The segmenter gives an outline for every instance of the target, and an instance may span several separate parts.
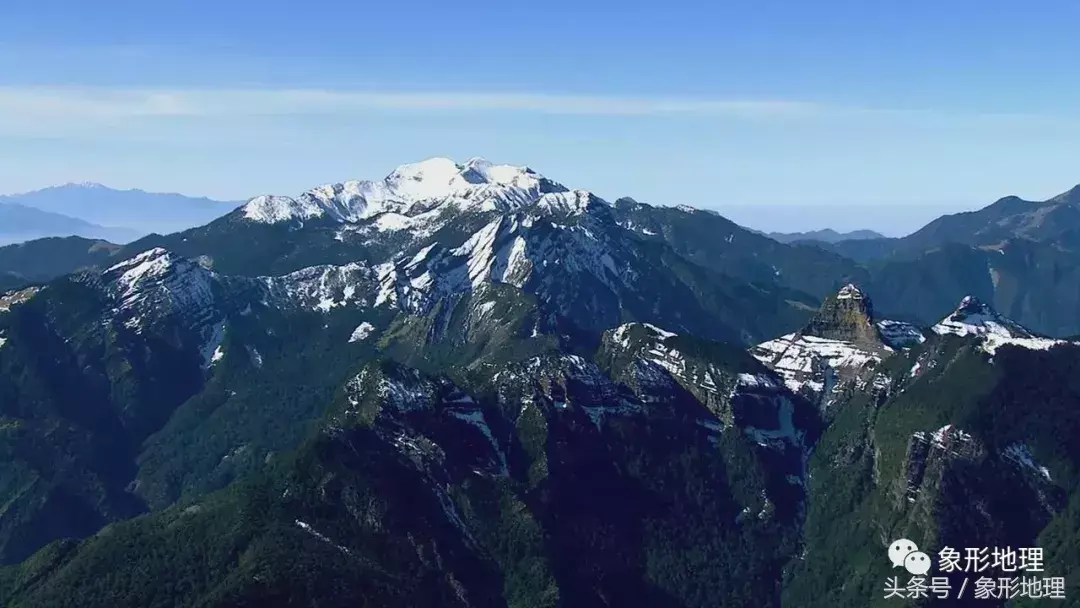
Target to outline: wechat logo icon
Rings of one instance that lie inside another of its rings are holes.
[[[910,574],[920,576],[928,573],[932,563],[928,555],[920,551],[915,543],[907,539],[899,539],[890,544],[888,551],[888,556],[893,567],[904,567]]]

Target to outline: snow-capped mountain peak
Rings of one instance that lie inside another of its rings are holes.
[[[1031,333],[1019,324],[1001,315],[989,305],[983,302],[976,297],[969,295],[963,298],[956,310],[931,328],[936,334],[975,335],[979,336],[994,335],[1006,338],[1029,338],[1033,337]]]
[[[973,296],[964,297],[955,311],[931,328],[933,332],[942,335],[974,336],[981,339],[981,349],[992,355],[1000,346],[1009,345],[1035,350],[1047,350],[1066,341],[1036,336],[1018,323],[998,313],[993,307]]]
[[[549,195],[569,192],[567,188],[543,177],[528,167],[498,164],[476,157],[461,165],[448,158],[434,158],[399,166],[382,180],[366,181],[356,180],[316,187],[296,197],[264,195],[251,200],[242,210],[244,218],[252,222],[270,223],[326,217],[339,222],[356,223],[388,212],[408,217],[415,217],[446,205],[485,211],[509,211],[537,203]]]
[[[61,188],[96,189],[101,190],[108,189],[107,187],[100,183],[92,181],[83,181],[79,182],[68,182],[60,186]]]
[[[382,181],[395,193],[404,198],[420,200],[439,198],[451,195],[460,190],[465,189],[472,184],[462,175],[464,168],[448,158],[432,158],[420,162],[401,165]],[[487,183],[485,179],[480,183]]]

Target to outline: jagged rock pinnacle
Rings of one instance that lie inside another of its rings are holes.
[[[874,324],[872,302],[859,288],[852,284],[847,284],[834,296],[826,300],[819,311],[801,333],[805,335],[850,342],[875,350],[883,348],[884,344],[878,329]]]

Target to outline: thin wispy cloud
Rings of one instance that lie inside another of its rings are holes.
[[[793,121],[838,121],[869,126],[902,122],[924,127],[970,125],[1016,128],[1080,127],[1074,117],[1012,114],[942,112],[929,110],[867,108],[778,99],[741,99],[568,95],[551,94],[432,92],[384,92],[312,89],[119,88],[104,87],[0,86],[0,136],[44,137],[117,136],[126,127],[129,135],[145,128],[170,124],[172,119],[228,125],[229,119],[264,119],[268,121],[291,117],[318,117],[347,119],[388,113],[437,115],[488,113],[644,118],[683,117],[702,120]],[[190,136],[176,131],[177,138]]]
[[[745,117],[770,117],[806,115],[822,110],[817,104],[783,100],[708,99],[652,97],[626,97],[501,93],[411,93],[348,91],[302,89],[139,89],[36,87],[0,87],[0,112],[10,117],[69,120],[73,118],[100,121],[163,117],[271,116],[317,114],[344,114],[368,111],[496,111],[575,115],[619,116],[688,115]]]

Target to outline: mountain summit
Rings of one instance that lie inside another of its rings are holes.
[[[834,296],[827,299],[815,317],[807,324],[802,333],[806,335],[828,339],[849,342],[874,350],[882,348],[884,344],[880,333],[874,323],[872,302],[855,284],[847,284]]]
[[[993,307],[974,296],[968,296],[964,297],[954,312],[933,327],[934,331],[939,334],[974,335],[982,336],[991,334],[1007,338],[1029,338],[1034,337],[1029,331],[1017,323],[999,314]]]
[[[992,353],[1001,345],[1012,345],[1034,350],[1045,350],[1067,342],[1064,341],[1037,336],[1018,323],[1000,314],[990,305],[973,296],[965,296],[955,311],[931,328],[933,332],[942,335],[974,336],[982,339],[981,348],[987,352]]]
[[[871,380],[879,363],[893,352],[922,343],[926,339],[917,327],[900,321],[883,320],[875,322],[872,303],[869,297],[854,284],[848,283],[824,302],[818,312],[801,331],[785,335],[750,348],[751,354],[780,375],[789,389],[810,399],[825,411],[835,403],[844,386],[856,386],[862,391]]]
[[[473,158],[461,165],[448,158],[432,158],[421,162],[402,165],[381,180],[371,181],[349,181],[317,187],[296,197],[266,195],[255,198],[242,208],[244,217],[251,222],[272,223],[326,217],[340,222],[353,223],[383,215],[400,216],[399,221],[438,214],[448,204],[464,209],[480,211],[510,211],[537,203],[547,203],[558,207],[581,206],[593,196],[583,191],[572,192],[564,186],[541,176],[528,167],[495,164],[481,158]]]

